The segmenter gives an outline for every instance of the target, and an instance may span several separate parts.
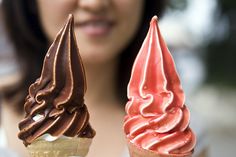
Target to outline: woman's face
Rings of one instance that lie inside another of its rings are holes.
[[[103,62],[113,58],[117,56],[127,45],[134,36],[139,26],[143,12],[144,0],[37,0],[39,9],[40,16],[43,28],[50,41],[53,41],[57,33],[63,25],[69,14],[71,13],[74,15],[75,23],[75,32],[77,39],[80,52],[85,63],[90,63]]]

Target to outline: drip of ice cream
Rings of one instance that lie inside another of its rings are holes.
[[[170,155],[175,156],[192,154],[196,142],[196,138],[189,126],[190,113],[185,104],[185,97],[175,66],[173,59],[161,35],[157,22],[157,18],[155,15],[150,24],[150,29],[144,42],[134,63],[130,81],[128,85],[128,96],[129,100],[126,106],[127,115],[125,119],[124,129],[129,141],[139,147],[144,149],[153,151],[159,154]]]
[[[20,133],[18,134],[19,138],[23,140],[25,145],[31,144],[36,139],[44,135],[50,135],[53,137],[59,137],[63,136],[72,137],[84,137],[91,138],[95,135],[95,131],[91,127],[89,123],[89,114],[86,106],[84,103],[84,96],[86,89],[86,82],[84,69],[77,45],[74,33],[74,20],[72,15],[70,15],[67,22],[57,35],[55,40],[49,49],[45,57],[42,72],[40,78],[36,80],[36,82],[31,85],[29,89],[29,94],[26,99],[25,106],[26,117],[19,123]]]

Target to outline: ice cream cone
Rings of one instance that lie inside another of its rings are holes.
[[[26,116],[24,118],[19,124],[20,131],[18,135],[28,149],[31,157],[85,157],[89,150],[90,145],[95,134],[95,130],[91,126],[89,122],[89,113],[84,101],[84,96],[87,88],[85,74],[83,64],[79,52],[74,31],[74,20],[73,15],[69,15],[69,18],[61,30],[60,30],[48,51],[45,57],[42,70],[41,75],[29,88],[29,93],[24,104]],[[60,137],[56,140],[53,140],[58,137]]]
[[[126,135],[130,154],[131,157],[191,157],[196,143],[196,136],[189,126],[190,118],[190,113],[185,103],[185,96],[174,62],[173,58],[161,34],[158,24],[158,19],[155,15],[151,21],[149,30],[145,39],[134,62],[129,83],[127,89],[127,96],[129,100],[126,105],[125,109],[127,114],[124,120],[124,131]]]
[[[130,157],[190,157],[193,155],[171,155],[159,154],[153,151],[144,149],[140,147],[139,147],[132,143],[128,140],[127,139],[127,143],[129,150]]]
[[[70,156],[77,157],[85,157],[87,154],[89,150],[90,145],[92,141],[92,138],[74,138],[68,139],[66,138],[62,138],[55,141],[46,141],[43,139],[39,139],[34,142],[28,146],[27,145],[28,152],[29,150],[30,157],[72,157]]]

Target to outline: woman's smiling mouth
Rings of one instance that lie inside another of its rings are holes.
[[[82,32],[88,36],[93,37],[100,37],[108,35],[111,31],[115,24],[115,22],[114,21],[107,18],[101,17],[93,17],[85,20],[75,21],[75,27],[79,29]]]

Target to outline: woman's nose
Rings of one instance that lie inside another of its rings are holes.
[[[107,9],[108,8],[111,1],[112,0],[78,0],[78,4],[80,8],[85,10],[90,11],[95,13],[103,11]]]

